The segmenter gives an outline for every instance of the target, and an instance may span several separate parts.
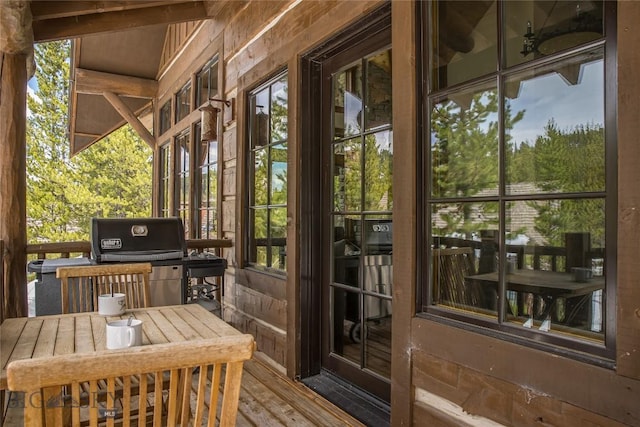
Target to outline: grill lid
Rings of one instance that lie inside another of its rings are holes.
[[[183,225],[180,218],[92,218],[91,237],[92,255],[98,262],[131,261],[142,261],[180,259],[185,256],[187,252]]]

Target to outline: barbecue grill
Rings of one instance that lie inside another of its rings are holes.
[[[212,254],[204,253],[188,255],[181,218],[92,218],[91,230],[92,259],[98,264],[148,262],[152,263],[152,271],[150,275],[151,306],[173,305],[187,303],[187,290],[190,279],[220,276],[224,277],[226,266],[226,260]]]

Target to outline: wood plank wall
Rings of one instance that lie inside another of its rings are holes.
[[[544,424],[571,425],[579,419],[599,425],[640,422],[640,409],[637,405],[640,352],[632,349],[640,340],[637,303],[640,291],[634,258],[638,250],[638,228],[637,164],[640,160],[636,135],[640,132],[637,112],[640,108],[639,86],[634,76],[639,57],[630,46],[639,44],[640,2],[619,2],[620,44],[628,54],[621,56],[620,84],[626,88],[620,92],[620,148],[626,153],[620,165],[620,180],[630,185],[620,190],[621,218],[619,270],[624,301],[620,301],[618,342],[632,353],[627,359],[618,357],[619,371],[598,367],[415,317],[415,196],[416,170],[403,165],[414,164],[416,128],[415,67],[415,2],[393,2],[394,86],[394,163],[402,165],[394,176],[394,223],[394,240],[403,242],[394,254],[394,293],[392,422],[397,425],[419,424],[428,420],[439,421],[438,425],[455,425],[455,421],[445,416],[429,403],[429,393],[441,396],[469,411],[506,424],[521,425]],[[224,251],[230,266],[226,278],[225,319],[239,329],[253,334],[261,351],[286,368],[289,376],[296,376],[296,347],[299,279],[297,272],[297,244],[289,246],[288,275],[279,277],[242,268],[244,227],[243,196],[245,189],[245,98],[248,91],[269,76],[287,66],[292,97],[300,80],[297,58],[382,3],[378,1],[345,1],[305,2],[284,15],[276,25],[249,44],[258,32],[292,2],[286,1],[262,2],[233,2],[235,9],[226,9],[225,28],[216,20],[208,21],[191,43],[183,61],[173,64],[161,81],[159,93],[165,99],[217,50],[221,53],[223,74],[222,85],[225,98],[236,98],[236,119],[224,127],[221,140],[222,212],[220,237],[232,239],[235,247]],[[301,142],[296,126],[299,112],[296,99],[291,99],[289,120],[295,130],[290,134],[291,157]],[[287,230],[295,235],[299,209],[296,194],[289,197],[293,226]],[[296,189],[297,157],[289,162],[290,189]]]

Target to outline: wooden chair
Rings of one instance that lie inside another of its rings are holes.
[[[478,289],[470,286],[465,280],[465,276],[473,275],[475,271],[473,252],[472,247],[462,247],[458,248],[432,249],[433,263],[434,299],[436,302],[458,308],[472,309],[481,305],[481,295]]]
[[[255,345],[252,335],[245,334],[233,336],[136,347],[127,349],[12,361],[7,368],[8,390],[25,392],[24,422],[26,426],[62,425],[64,400],[71,402],[70,424],[74,426],[81,425],[83,415],[88,415],[88,425],[96,427],[99,423],[113,426],[116,418],[119,426],[142,425],[152,422],[154,426],[195,425],[214,425],[218,417],[219,391],[224,383],[218,426],[234,426],[237,415],[243,364],[252,357]],[[145,383],[149,375],[158,378],[168,377],[170,385],[164,392],[157,386],[149,393]],[[105,403],[93,399],[101,383],[107,383],[107,398]],[[89,382],[90,394],[83,396],[81,390],[82,384]],[[70,396],[64,395],[62,391],[70,383]],[[117,384],[124,384],[121,393],[115,392]],[[221,380],[223,366],[225,370],[223,384]],[[55,397],[44,401],[43,395]],[[140,385],[134,378],[142,379]]]
[[[142,308],[150,306],[149,274],[152,268],[151,263],[136,263],[126,264],[113,264],[67,267],[59,267],[56,271],[56,276],[61,282],[62,313],[73,313],[91,311],[98,311],[97,303],[98,295],[110,293],[113,287],[113,292],[124,293],[126,297],[126,308]]]

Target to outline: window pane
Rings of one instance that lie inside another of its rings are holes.
[[[362,65],[359,63],[340,73],[334,79],[335,83],[334,92],[334,115],[335,137],[338,138],[352,136],[359,134],[361,129],[362,97]]]
[[[159,121],[160,119],[159,130],[160,134],[165,133],[171,126],[171,101],[167,101],[161,108],[160,112],[160,116]]]
[[[363,249],[365,254],[369,255],[386,254],[392,254],[392,240],[393,228],[391,215],[366,215],[364,223],[364,245]]]
[[[253,148],[265,146],[269,143],[270,125],[269,106],[269,93],[268,89],[265,89],[251,97],[251,110],[253,113],[250,118],[251,126],[251,147]]]
[[[282,270],[286,270],[286,244],[287,208],[276,208],[274,209],[270,209],[270,222],[271,250],[272,256],[271,267]]]
[[[433,2],[431,33],[430,37],[431,89],[436,90],[457,84],[496,71],[497,67],[497,9],[495,1],[460,0],[459,1]]]
[[[391,376],[391,310],[392,300],[380,298],[366,295],[364,299],[365,329],[364,333],[366,337],[364,341],[365,349],[365,358],[364,365],[369,369],[387,378]],[[387,288],[386,284],[381,284],[378,290],[385,293]]]
[[[283,204],[287,204],[287,148],[286,144],[279,144],[271,147],[270,158],[271,166],[271,177],[270,190],[271,188],[270,201],[270,205]]]
[[[176,98],[176,122],[178,122],[189,114],[191,110],[190,100],[191,96],[191,85],[187,84],[181,91],[177,93]]]
[[[498,99],[496,86],[492,84],[452,93],[433,102],[431,106],[431,148],[432,196],[437,197],[487,196],[498,194],[499,174],[499,152]]]
[[[521,0],[504,2],[506,25],[505,39],[506,65],[511,66],[543,56],[553,54],[601,38],[603,34],[603,1],[585,1],[579,2],[538,0],[530,1]]]
[[[267,149],[259,149],[252,152],[254,157],[254,179],[253,188],[254,192],[253,203],[254,206],[266,206],[268,203],[268,153]]]
[[[281,80],[273,84],[271,88],[271,104],[270,108],[271,114],[271,137],[270,141],[273,143],[287,140],[287,122],[288,118],[287,89],[287,78],[285,75]]]
[[[603,341],[604,308],[603,293],[605,289],[604,273],[606,269],[605,248],[605,199],[572,199],[564,200],[522,201],[508,204],[506,226],[510,239],[506,276],[509,304],[507,313],[509,320],[528,328],[536,328],[544,332],[576,334],[598,340]]]
[[[387,50],[372,57],[367,60],[367,77],[366,123],[365,128],[369,130],[391,125],[392,114],[391,55],[391,50]]]
[[[359,365],[361,358],[361,340],[360,335],[361,331],[359,301],[359,295],[354,292],[350,292],[342,288],[332,287],[331,292],[332,319],[333,329],[332,333],[333,337],[332,341],[333,345],[332,351]]]
[[[498,230],[498,202],[493,202],[475,203],[433,204],[431,210],[431,231],[433,242],[431,246],[432,300],[434,304],[483,314],[497,318],[497,286],[482,286],[472,277],[479,273],[495,272],[498,243],[492,230]]]
[[[506,170],[507,194],[600,191],[605,190],[604,67],[604,62],[601,50],[594,53],[573,57],[545,68],[537,68],[514,76],[506,80],[505,103],[508,125],[505,130],[507,143]]]
[[[365,175],[364,179],[365,191],[365,205],[364,210],[371,211],[388,211],[392,210],[392,177],[393,167],[392,163],[393,159],[392,131],[385,131],[374,134],[370,134],[365,137]]]
[[[359,211],[361,206],[361,147],[360,138],[349,140],[343,143],[338,143],[334,145],[334,205],[336,211]]]

